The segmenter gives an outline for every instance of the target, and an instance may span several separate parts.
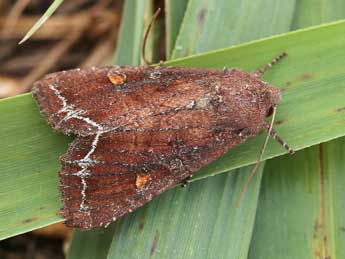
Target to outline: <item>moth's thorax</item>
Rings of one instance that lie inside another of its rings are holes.
[[[280,102],[281,98],[280,91],[275,87],[263,81],[252,74],[244,72],[239,69],[226,70],[225,75],[230,79],[229,82],[236,84],[235,88],[241,89],[243,88],[254,93],[259,97],[261,97],[261,101],[268,101],[272,105],[276,105]],[[265,100],[266,97],[269,100]]]
[[[230,115],[229,120],[233,123],[235,127],[250,128],[249,132],[256,134],[265,122],[265,119],[269,113],[271,107],[277,105],[281,100],[280,91],[276,88],[259,79],[253,75],[242,71],[238,69],[231,69],[224,72],[221,88],[223,91],[223,99],[228,107],[228,109],[234,111]]]

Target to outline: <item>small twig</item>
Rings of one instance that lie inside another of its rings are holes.
[[[142,58],[146,66],[151,64],[151,62],[147,60],[145,53],[147,38],[148,40],[148,35],[151,30],[153,24],[157,18],[161,10],[161,8],[158,8],[152,17],[150,22],[146,30],[145,31],[143,39],[143,43],[141,51],[142,53]]]

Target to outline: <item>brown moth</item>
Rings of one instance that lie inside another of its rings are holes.
[[[50,74],[34,84],[32,91],[42,113],[53,128],[66,134],[73,134],[77,136],[66,154],[61,157],[62,168],[59,172],[63,205],[61,212],[68,226],[81,229],[88,229],[104,226],[148,202],[154,197],[187,178],[204,166],[215,160],[250,137],[258,134],[261,129],[269,130],[270,126],[266,119],[281,99],[279,90],[260,80],[260,76],[278,60],[283,57],[285,53],[274,60],[264,68],[252,73],[247,73],[237,69],[214,70],[210,69],[170,67],[96,67],[82,70],[78,69]],[[270,135],[282,142],[272,129]]]

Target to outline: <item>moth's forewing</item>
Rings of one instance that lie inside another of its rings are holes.
[[[79,135],[93,135],[99,130],[84,120],[76,118],[81,115],[94,121],[108,131],[131,124],[145,117],[164,112],[170,108],[183,107],[206,93],[207,89],[199,87],[193,81],[219,73],[215,71],[200,69],[166,68],[131,67],[104,67],[82,70],[78,69],[50,74],[34,84],[33,93],[44,115],[53,127],[66,133],[71,133]]]
[[[63,168],[60,172],[61,188],[63,196],[63,205],[62,214],[67,220],[66,224],[70,226],[85,229],[102,226],[114,220],[139,207],[170,187],[178,183],[223,154],[230,148],[240,143],[242,139],[225,132],[221,134],[228,134],[226,139],[217,136],[212,129],[200,128],[165,131],[158,131],[108,133],[101,136],[87,168],[88,175],[83,178],[76,175],[80,170],[79,162],[89,151],[93,141],[92,136],[88,137],[77,138],[62,159]],[[86,182],[84,206],[85,210],[81,210],[80,206],[83,198],[81,194],[83,187],[82,179]]]

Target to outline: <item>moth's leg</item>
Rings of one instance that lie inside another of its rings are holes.
[[[191,175],[187,177],[181,182],[181,187],[183,188],[187,186],[191,181],[192,176]]]
[[[281,145],[292,155],[295,153],[293,149],[280,137],[276,131],[272,128],[270,132],[270,136],[275,140]],[[268,132],[269,128],[269,125],[267,125],[269,124],[265,125],[265,128]]]
[[[259,78],[268,70],[279,61],[285,57],[287,56],[287,52],[283,52],[283,53],[274,58],[273,60],[264,67],[257,70],[251,73],[256,77]]]
[[[264,125],[264,127],[268,133],[266,137],[262,147],[258,158],[254,166],[250,172],[244,184],[240,193],[240,197],[237,203],[237,207],[239,207],[239,204],[243,197],[245,191],[251,179],[254,175],[263,157],[263,155],[267,145],[269,137],[270,136],[281,144],[285,148],[289,151],[290,154],[294,154],[294,152],[278,135],[273,128],[273,124],[275,120],[276,110],[276,106],[273,106],[272,117],[271,123],[267,122]]]

